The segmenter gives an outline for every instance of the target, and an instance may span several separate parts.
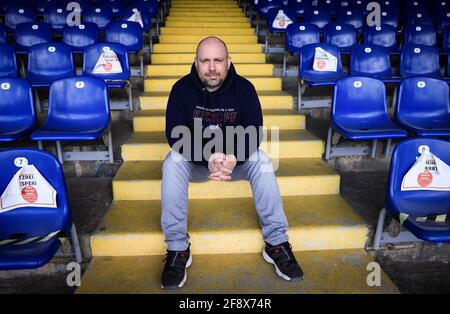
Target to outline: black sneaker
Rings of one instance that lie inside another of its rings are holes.
[[[272,246],[267,243],[263,251],[263,256],[264,260],[270,263],[275,265],[275,269],[278,275],[282,278],[289,281],[296,281],[303,280],[304,276],[303,272],[301,268],[295,258],[292,252],[292,247],[289,242],[285,242],[275,246]]]
[[[164,289],[175,289],[183,287],[183,286],[187,280],[187,274],[186,269],[192,264],[192,258],[189,247],[186,251],[167,251],[165,261],[165,265],[161,277],[161,287]]]

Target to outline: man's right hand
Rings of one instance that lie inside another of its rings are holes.
[[[231,180],[231,176],[232,170],[225,167],[224,167],[223,163],[227,160],[226,155],[222,153],[215,153],[210,156],[208,164],[208,168],[210,172],[209,179],[219,181],[227,181]]]

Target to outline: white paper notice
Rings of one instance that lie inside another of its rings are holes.
[[[313,65],[313,70],[316,71],[322,72],[323,71],[336,72],[337,70],[337,58],[323,49],[319,47],[318,46],[315,50],[315,55]]]
[[[105,50],[100,56],[97,62],[93,71],[94,74],[113,74],[122,73],[123,71],[119,60],[115,52],[111,50]]]
[[[127,21],[136,22],[140,24],[141,28],[143,28],[144,27],[142,17],[140,11],[136,10],[133,14]]]
[[[279,10],[278,13],[273,22],[272,25],[273,28],[282,29],[286,29],[288,26],[289,25],[293,23],[293,22],[289,17],[285,15],[283,10]]]

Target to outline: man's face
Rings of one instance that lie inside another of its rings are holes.
[[[228,58],[227,53],[223,44],[216,40],[210,40],[202,43],[198,50],[195,62],[196,69],[199,77],[205,86],[207,90],[211,92],[217,90],[222,84],[226,78],[231,62],[231,58]]]

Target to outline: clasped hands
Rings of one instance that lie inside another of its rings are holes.
[[[209,179],[219,181],[227,181],[231,180],[231,174],[237,163],[236,157],[232,154],[228,155],[221,153],[215,153],[210,156],[208,163],[208,168],[210,172]]]

